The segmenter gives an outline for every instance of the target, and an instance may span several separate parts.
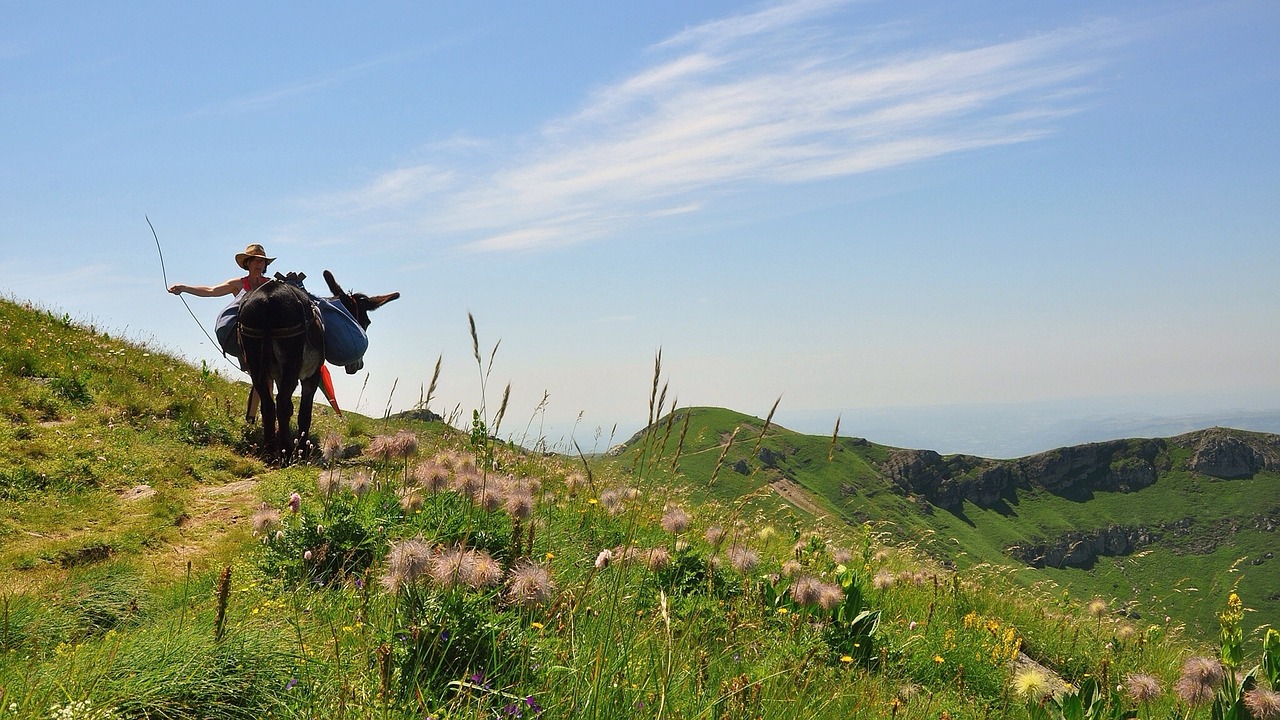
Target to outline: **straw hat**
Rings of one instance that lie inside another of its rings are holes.
[[[236,254],[235,258],[236,264],[243,269],[247,269],[246,263],[249,258],[261,258],[265,259],[268,265],[276,259],[267,256],[262,245],[254,243],[247,246],[244,252]]]

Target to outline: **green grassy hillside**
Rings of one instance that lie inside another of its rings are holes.
[[[890,476],[896,459],[911,452],[854,438],[805,436],[773,425],[761,441],[762,420],[723,409],[694,408],[677,411],[627,443],[619,455],[623,464],[648,456],[655,467],[667,467],[684,431],[679,480],[699,495],[729,504],[748,494],[761,506],[784,501],[778,490],[792,483],[811,493],[811,503],[851,524],[866,523],[900,542],[909,543],[943,563],[962,568],[988,563],[1012,567],[1029,586],[1049,579],[1074,596],[1107,598],[1134,619],[1171,617],[1208,642],[1219,632],[1216,615],[1222,594],[1235,590],[1250,600],[1249,627],[1275,623],[1280,616],[1280,573],[1274,555],[1280,548],[1280,475],[1268,468],[1237,479],[1219,479],[1190,469],[1196,436],[1167,441],[1121,441],[1099,448],[1067,449],[1016,461],[988,461],[977,458],[939,458],[936,467],[954,464],[952,485],[975,479],[985,470],[1024,466],[1051,471],[1069,461],[1082,479],[1069,487],[1048,487],[1032,479],[981,504],[965,497],[943,508],[928,496],[948,497],[946,488],[905,486]],[[1122,551],[1108,552],[1075,568],[1059,562],[1032,568],[1011,555],[1009,548],[1044,546],[1066,538],[1068,543],[1116,528],[1143,528],[1147,536]],[[1107,488],[1105,475],[1114,469],[1141,465],[1141,453],[1152,456],[1150,484],[1136,488]],[[1222,437],[1275,442],[1258,434],[1219,430]],[[1096,472],[1080,460],[1101,452],[1110,453]],[[716,483],[707,484],[720,462]],[[734,444],[724,448],[736,428]]]
[[[1252,666],[1280,667],[1280,636],[1246,631],[1234,600],[1218,595],[1228,633],[1223,651],[1187,635],[1178,623],[1135,621],[1102,599],[1071,596],[1019,582],[1019,574],[991,564],[944,568],[919,549],[932,545],[922,503],[885,487],[878,469],[894,450],[846,439],[837,443],[775,430],[755,449],[763,422],[721,411],[687,413],[637,439],[622,457],[587,459],[526,452],[489,436],[496,419],[480,409],[466,430],[406,417],[379,420],[321,412],[316,427],[322,453],[313,463],[273,469],[253,458],[259,431],[239,418],[245,386],[38,308],[0,301],[0,589],[0,718],[58,718],[486,718],[1059,718],[1081,702],[1102,717],[1186,715],[1189,699],[1173,690],[1188,656],[1222,657],[1225,680],[1203,699],[1223,707],[1240,703],[1246,676],[1270,693],[1280,679]],[[846,521],[868,507],[884,514],[870,525]]]

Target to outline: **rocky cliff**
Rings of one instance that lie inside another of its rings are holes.
[[[1155,483],[1160,473],[1174,469],[1174,447],[1193,452],[1181,468],[1219,479],[1245,478],[1263,470],[1280,471],[1280,436],[1215,428],[1166,439],[1118,440],[1061,448],[1014,460],[995,460],[965,455],[943,456],[932,450],[897,450],[879,468],[902,493],[922,496],[938,507],[955,510],[965,499],[981,507],[994,507],[1002,500],[1015,500],[1017,491],[1039,489],[1064,496],[1085,496],[1094,491],[1132,492]]]

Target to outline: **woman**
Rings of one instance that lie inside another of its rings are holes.
[[[215,286],[198,286],[175,284],[169,288],[169,292],[178,295],[187,293],[202,297],[215,297],[233,295],[237,297],[220,314],[215,324],[215,334],[223,351],[241,360],[242,370],[244,365],[236,333],[236,319],[238,315],[238,304],[242,294],[256,289],[270,280],[265,275],[266,267],[276,259],[267,256],[262,245],[254,243],[247,246],[244,252],[237,253],[235,257],[236,264],[248,272],[248,276],[233,278]]]
[[[202,297],[215,297],[229,295],[238,295],[242,292],[252,291],[268,281],[265,273],[267,266],[276,259],[267,256],[261,244],[249,244],[243,252],[235,255],[236,264],[249,273],[246,277],[233,278],[215,286],[195,286],[180,284],[173,284],[168,291],[178,296],[184,292]]]

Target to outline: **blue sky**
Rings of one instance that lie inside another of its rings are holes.
[[[231,256],[253,241],[280,258],[272,269],[334,274],[353,290],[404,294],[374,316],[366,374],[339,378],[339,400],[370,414],[412,406],[443,356],[436,411],[481,404],[466,314],[474,314],[485,356],[501,340],[489,380],[491,406],[508,381],[513,391],[503,433],[593,444],[596,427],[628,435],[645,421],[654,352],[663,351],[663,378],[680,404],[723,405],[762,416],[781,394],[777,420],[818,433],[842,416],[842,432],[887,442],[857,420],[889,407],[1013,405],[1141,412],[1280,409],[1277,266],[1280,262],[1280,7],[1272,2],[800,2],[250,4],[0,3],[0,291],[229,371],[177,298],[167,295],[146,215],[160,233],[169,283],[213,284],[238,274]],[[187,299],[208,328],[222,301]]]

